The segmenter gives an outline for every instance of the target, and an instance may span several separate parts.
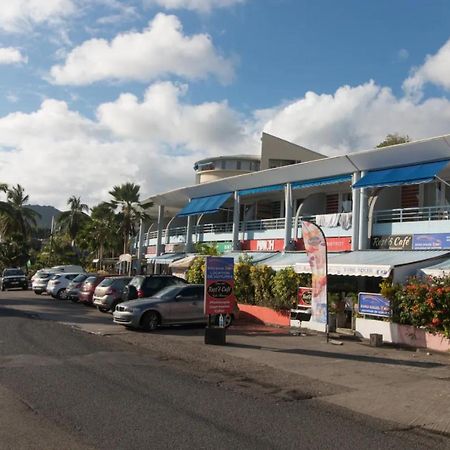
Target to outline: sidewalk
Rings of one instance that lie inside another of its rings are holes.
[[[400,428],[422,428],[434,432],[450,434],[450,355],[421,352],[395,348],[390,346],[370,347],[367,342],[358,342],[342,336],[342,346],[326,342],[325,336],[308,331],[308,334],[292,335],[289,329],[268,327],[246,323],[239,323],[227,330],[227,346],[207,346],[203,344],[204,332],[202,328],[191,330],[172,328],[162,329],[155,334],[138,335],[154,345],[161,337],[167,347],[169,339],[180,350],[186,348],[194,359],[196,350],[202,358],[220,355],[241,358],[253,363],[299,376],[300,386],[305,382],[305,389],[315,391],[310,396],[366,415],[398,423]],[[121,339],[129,340],[131,335],[120,335]],[[224,359],[224,368],[228,361]]]

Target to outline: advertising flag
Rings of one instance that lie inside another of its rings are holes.
[[[318,323],[327,325],[327,249],[325,237],[321,229],[316,224],[306,221],[302,221],[302,233],[306,252],[311,269],[312,277],[311,320]]]

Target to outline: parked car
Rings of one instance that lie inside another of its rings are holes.
[[[49,280],[55,275],[54,273],[45,271],[38,271],[34,276],[32,279],[32,289],[35,294],[40,295],[46,291]]]
[[[150,331],[154,330],[161,325],[196,323],[207,323],[207,318],[204,313],[204,285],[177,285],[165,288],[149,298],[140,299],[124,302],[118,305],[113,313],[113,319],[116,324],[120,324],[132,328],[140,328]],[[239,312],[237,304],[233,313],[224,317],[224,326],[227,328],[238,315]]]
[[[124,289],[122,297],[124,301],[134,300],[134,299],[150,297],[152,296],[164,288],[170,286],[187,284],[187,281],[181,278],[171,275],[136,275]]]
[[[56,273],[62,272],[67,273],[85,273],[85,271],[81,266],[77,265],[58,265],[60,266],[55,266],[51,267],[50,271]]]
[[[7,268],[3,270],[3,272],[0,281],[1,290],[4,291],[7,289],[15,288],[19,288],[24,290],[28,289],[28,280],[24,272],[19,268]]]
[[[95,289],[104,279],[108,277],[107,275],[91,275],[84,281],[81,287],[79,292],[78,301],[87,305],[93,305],[93,297]]]
[[[71,281],[70,282],[66,289],[67,295],[66,293],[68,299],[74,302],[78,302],[79,298],[79,294],[81,290],[81,288],[84,282],[88,277],[93,276],[94,276],[94,274],[86,273],[80,273]]]
[[[48,282],[46,290],[48,294],[49,294],[54,298],[63,299],[67,299],[67,288],[69,284],[79,273],[57,273],[59,274],[54,274]]]
[[[114,311],[117,305],[123,301],[122,296],[124,288],[132,279],[132,277],[125,277],[121,276],[119,277],[113,277],[105,278],[95,289],[93,297],[93,303],[101,312]]]
[[[43,268],[38,270],[37,270],[31,278],[31,282],[32,282],[36,279],[40,277],[43,274],[52,272],[50,268]]]

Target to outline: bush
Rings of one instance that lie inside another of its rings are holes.
[[[254,304],[254,288],[252,283],[251,274],[251,267],[253,266],[252,257],[244,256],[239,258],[239,262],[235,264],[234,271],[235,294],[238,301],[242,303]]]
[[[251,281],[254,291],[254,304],[261,306],[270,306],[273,300],[272,283],[272,279],[275,275],[275,271],[271,267],[264,265],[253,265],[250,270]]]
[[[198,256],[194,259],[193,263],[187,271],[186,274],[186,279],[189,283],[196,284],[204,284],[205,280],[205,257]]]
[[[274,276],[272,280],[272,287],[273,295],[271,307],[278,310],[283,309],[290,309],[297,300],[298,287],[306,285],[301,283],[304,281],[302,276],[296,273],[292,267],[288,267],[280,270]]]

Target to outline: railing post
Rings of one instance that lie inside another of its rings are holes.
[[[359,225],[360,203],[360,197],[358,189],[352,188],[352,251],[359,250]],[[352,185],[356,183],[361,177],[360,171],[353,173],[352,180]]]
[[[358,250],[362,250],[367,249],[368,235],[368,205],[367,188],[360,188],[360,200],[359,223],[358,246]],[[361,177],[365,176],[366,172],[361,170]]]
[[[285,185],[285,215],[284,226],[285,230],[284,239],[284,250],[291,250],[292,228],[292,186],[290,182]]]

